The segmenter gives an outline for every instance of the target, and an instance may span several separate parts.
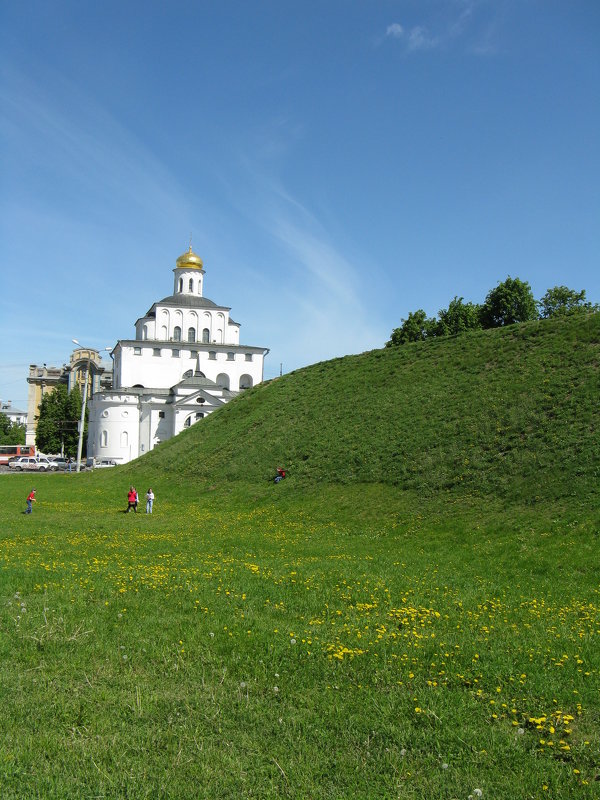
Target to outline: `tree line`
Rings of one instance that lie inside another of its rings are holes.
[[[69,392],[65,384],[58,384],[54,390],[44,395],[40,404],[36,434],[36,448],[42,452],[56,454],[60,453],[73,458],[77,452],[79,433],[78,429],[81,413],[82,397],[80,389],[76,386]],[[84,431],[84,448],[86,439],[86,431]]]
[[[0,413],[0,445],[16,445],[25,443],[26,431],[26,426],[12,421],[5,413]]]
[[[430,338],[460,334],[472,330],[495,328],[536,319],[543,319],[577,313],[599,311],[600,306],[587,301],[585,289],[578,292],[565,286],[556,286],[548,290],[539,302],[535,300],[529,283],[509,276],[488,293],[483,304],[464,302],[464,298],[455,296],[446,309],[441,309],[436,317],[428,317],[423,309],[411,312],[406,319],[402,319],[400,327],[394,329],[385,347],[390,347]]]
[[[75,387],[69,393],[65,384],[59,384],[53,391],[45,394],[40,404],[36,432],[36,447],[40,452],[52,454],[62,454],[73,457],[77,454],[82,397],[79,387]],[[25,444],[26,426],[13,423],[6,414],[0,412],[0,444],[7,445]],[[84,455],[87,430],[87,408],[86,410],[86,427],[84,431]]]

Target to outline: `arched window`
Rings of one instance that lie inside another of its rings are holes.
[[[191,277],[189,280],[188,289],[189,287],[189,292],[192,293],[193,291],[193,280]]]
[[[244,390],[253,386],[253,381],[251,376],[247,374],[243,374],[240,378],[239,385],[240,390]]]
[[[107,447],[108,445],[108,431],[106,430],[102,430],[100,439],[101,439],[100,443],[101,447]]]
[[[196,340],[196,333],[195,328],[191,327],[189,328],[188,329],[188,334],[187,339],[188,337],[188,342],[195,342]]]
[[[173,332],[173,337],[174,341],[181,341],[181,329],[179,326],[175,326]]]
[[[228,375],[224,373],[220,373],[216,378],[216,382],[219,387],[223,389],[229,389],[230,383]]]
[[[148,339],[148,327],[149,326],[145,325],[143,327],[143,339],[146,340]]]
[[[187,417],[184,423],[184,428],[188,428],[191,426],[192,422],[192,417],[191,415]]]
[[[168,337],[167,336],[167,329],[166,325],[163,325],[161,328],[161,338],[166,341]]]
[[[202,342],[205,343],[209,343],[210,341],[210,332],[208,328],[204,328],[202,332]]]
[[[183,290],[183,278],[180,278],[179,281],[179,292],[182,292]]]
[[[120,443],[121,448],[127,448],[128,446],[128,432],[126,431],[121,432]]]

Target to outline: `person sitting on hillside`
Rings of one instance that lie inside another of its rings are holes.
[[[277,467],[276,469],[276,473],[277,473],[274,479],[274,483],[278,483],[286,477],[286,472],[284,468],[282,467]]]

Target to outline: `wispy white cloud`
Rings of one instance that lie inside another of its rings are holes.
[[[407,46],[409,51],[425,50],[435,48],[440,42],[440,38],[431,36],[426,28],[422,26],[416,26],[411,29],[408,36]]]
[[[435,34],[424,24],[415,25],[408,27],[398,22],[393,22],[387,26],[384,38],[393,39],[401,43],[406,53],[413,53],[430,50],[447,46],[452,42],[463,38],[471,30],[471,35],[476,41],[467,43],[467,49],[474,54],[489,54],[496,51],[491,41],[492,26],[488,26],[484,33],[473,32],[476,12],[481,3],[476,0],[459,0],[451,6],[453,14],[433,25],[436,30]]]
[[[273,338],[272,349],[273,362],[283,361],[288,369],[381,346],[388,333],[374,309],[369,308],[365,300],[363,264],[358,262],[354,253],[349,257],[343,244],[336,242],[320,215],[309,209],[294,196],[277,176],[277,166],[246,157],[243,161],[247,179],[242,190],[242,181],[237,182],[231,199],[255,229],[260,228],[272,244],[268,264],[264,262],[260,294],[252,303],[260,303],[270,323]]]
[[[398,23],[393,23],[388,26],[386,32],[386,36],[394,38],[402,38],[404,35],[404,28]]]
[[[64,192],[71,183],[74,198],[87,187],[93,186],[94,193],[109,196],[112,206],[124,201],[146,212],[182,215],[185,192],[162,162],[155,158],[141,140],[86,94],[79,90],[74,82],[57,73],[47,74],[43,85],[37,85],[19,72],[3,70],[0,86],[0,99],[3,109],[3,137],[13,152],[18,153],[20,166],[34,172],[37,164],[46,172],[57,174]]]
[[[289,296],[287,303],[288,313],[296,314],[296,328],[292,330],[288,348],[302,352],[305,363],[381,346],[381,331],[377,330],[377,322],[364,304],[361,288],[364,278],[361,268],[339,248],[316,217],[286,193],[277,193],[281,201],[263,220],[268,232],[278,243],[285,254],[288,267],[297,273],[297,279],[288,281],[290,286],[301,286],[301,291]]]
[[[386,28],[386,37],[402,41],[407,51],[410,52],[435,48],[440,42],[439,37],[432,36],[424,26],[414,26],[409,29],[405,29],[400,23],[393,23]]]
[[[303,224],[281,215],[276,219],[272,219],[270,232],[286,250],[289,257],[303,273],[309,275],[312,279],[315,294],[319,299],[319,304],[342,306],[349,312],[360,311],[360,302],[355,289],[358,284],[358,276],[356,268],[328,241],[324,232],[316,233],[310,230]]]
[[[161,265],[155,250],[169,234],[180,235],[182,251],[194,217],[202,219],[203,206],[192,207],[189,188],[181,184],[163,159],[156,156],[147,140],[142,140],[125,120],[119,120],[90,92],[84,92],[73,79],[51,68],[28,75],[17,68],[0,66],[0,146],[4,156],[2,193],[0,197],[0,259],[11,266],[2,284],[6,295],[16,298],[24,293],[21,264],[28,263],[27,303],[30,315],[40,323],[15,339],[6,310],[0,328],[0,339],[8,343],[17,360],[29,363],[45,361],[62,363],[70,351],[72,336],[100,347],[130,334],[134,318],[145,310],[163,287],[153,282],[152,271]],[[20,391],[13,394],[15,402],[27,394],[24,371]],[[63,351],[62,358],[54,359],[52,354]]]

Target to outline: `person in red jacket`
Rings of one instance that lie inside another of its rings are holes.
[[[129,490],[127,500],[128,498],[128,507],[126,512],[127,514],[132,508],[136,514],[137,512],[137,499],[138,501],[137,493],[134,487],[132,485]]]
[[[33,487],[26,500],[27,507],[24,513],[28,514],[32,514],[32,503],[37,501],[35,495],[36,491]]]

